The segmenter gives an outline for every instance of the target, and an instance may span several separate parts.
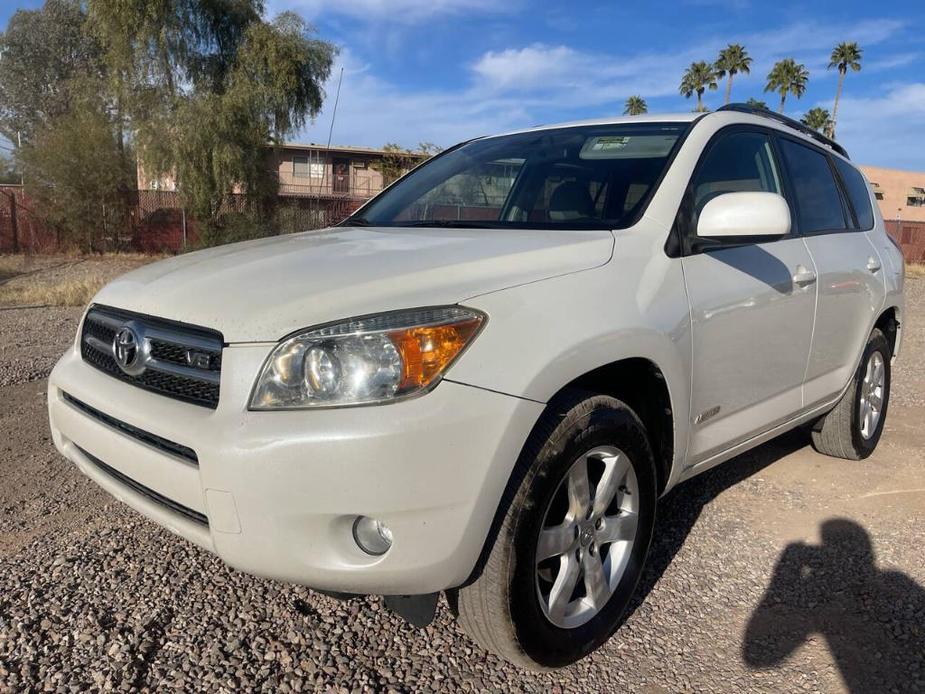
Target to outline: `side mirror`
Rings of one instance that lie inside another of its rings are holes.
[[[779,194],[767,192],[733,192],[720,195],[706,203],[699,215],[697,226],[697,236],[705,238],[726,239],[737,237],[777,237],[787,235],[791,228],[791,219],[789,207],[785,199]]]

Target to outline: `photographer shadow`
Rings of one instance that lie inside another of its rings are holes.
[[[747,626],[743,648],[744,661],[753,669],[777,667],[812,635],[819,634],[825,639],[849,692],[898,691],[925,691],[925,590],[902,572],[878,570],[871,540],[864,528],[849,519],[830,519],[821,524],[821,545],[810,545],[800,542],[790,544],[781,555],[766,593]]]

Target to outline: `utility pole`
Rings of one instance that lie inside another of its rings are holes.
[[[187,249],[187,221],[185,207],[185,203],[181,208],[182,249],[185,252]]]
[[[10,201],[10,215],[12,239],[12,248],[14,253],[19,253],[18,223],[16,197],[15,193],[7,193]]]

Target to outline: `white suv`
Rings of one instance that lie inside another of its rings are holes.
[[[48,387],[51,427],[57,448],[98,484],[145,515],[247,572],[342,594],[377,594],[413,624],[428,622],[442,590],[470,635],[489,650],[526,667],[558,667],[589,654],[612,634],[643,570],[659,496],[681,482],[791,428],[809,424],[817,451],[857,460],[871,454],[883,430],[903,308],[903,260],[886,233],[869,187],[840,146],[788,119],[735,105],[707,115],[645,116],[544,127],[470,141],[437,156],[405,176],[335,229],[254,241],[192,253],[140,268],[103,288],[82,320],[77,339],[55,368]]]

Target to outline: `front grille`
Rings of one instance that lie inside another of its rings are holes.
[[[84,321],[81,337],[81,355],[87,363],[112,376],[140,387],[169,397],[214,409],[219,399],[223,338],[219,332],[103,306],[94,306],[88,312]],[[117,363],[114,343],[117,333],[124,328],[129,328],[137,352],[128,372]]]
[[[194,450],[133,426],[104,413],[62,391],[64,400],[91,417],[139,441],[159,450],[183,459],[194,464],[198,465],[198,456]]]
[[[82,448],[78,447],[81,453],[98,469],[130,489],[173,512],[181,515],[197,523],[208,527],[209,523],[207,516],[168,498],[153,490],[139,483],[108,465]]]

